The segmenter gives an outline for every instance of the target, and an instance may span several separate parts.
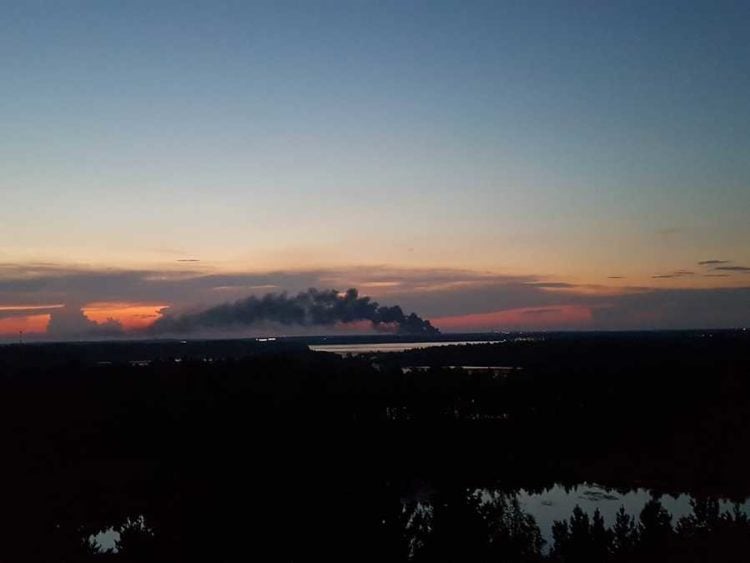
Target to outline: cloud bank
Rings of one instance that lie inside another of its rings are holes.
[[[211,330],[230,332],[230,325],[245,331],[254,322],[259,331],[294,333],[284,319],[292,319],[310,332],[325,333],[343,325],[371,330],[377,327],[396,330],[411,318],[402,311],[416,311],[434,327],[446,331],[503,330],[724,328],[750,326],[750,286],[744,266],[731,266],[732,270],[716,270],[725,266],[710,264],[708,273],[688,275],[689,270],[674,270],[663,275],[672,275],[674,284],[707,284],[706,276],[720,276],[721,287],[675,287],[582,285],[536,275],[512,275],[444,268],[405,269],[377,266],[330,269],[257,272],[217,272],[196,266],[159,270],[96,269],[49,264],[0,264],[0,338],[17,338],[20,327],[40,338],[58,339],[148,335],[143,327],[159,317],[158,310],[167,318],[156,322],[152,334],[165,334],[179,326],[195,336]],[[307,292],[310,287],[358,287],[360,292],[349,298],[352,309],[339,310],[339,303],[320,291],[318,298]],[[374,300],[401,308],[381,307]],[[263,301],[270,292],[278,297]],[[126,309],[131,306],[129,321]]]
[[[68,305],[51,311],[47,328],[47,334],[52,337],[67,338],[103,338],[124,336],[123,326],[118,320],[110,318],[103,322],[98,322],[87,317],[81,307]]]

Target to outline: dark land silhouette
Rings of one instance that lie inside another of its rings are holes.
[[[746,561],[750,552],[750,523],[739,505],[723,509],[717,499],[742,502],[750,495],[750,335],[742,331],[506,335],[502,342],[343,357],[309,350],[304,338],[272,341],[168,341],[14,345],[0,347],[0,488],[0,561],[565,561]],[[618,492],[642,486],[655,494],[638,514],[622,510],[613,524],[577,509],[554,524],[552,541],[545,544],[537,522],[516,500],[518,490],[543,491],[557,483],[568,488],[587,481]],[[693,513],[677,518],[667,512],[658,499],[665,493],[689,493],[693,498]],[[91,537],[106,530],[119,532],[115,551],[103,550]],[[456,368],[448,366],[504,366],[503,371]]]

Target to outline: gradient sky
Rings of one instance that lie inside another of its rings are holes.
[[[387,304],[397,299],[451,328],[615,328],[750,325],[750,2],[641,2],[413,2],[393,2],[30,2],[0,2],[0,334],[43,331],[53,312],[71,311],[99,324],[112,317],[131,327],[144,323],[164,306],[184,307],[257,292],[304,289],[306,283],[354,285]],[[194,281],[222,279],[268,281],[221,289]],[[183,284],[180,291],[144,287],[158,277]],[[458,291],[474,291],[470,301]]]

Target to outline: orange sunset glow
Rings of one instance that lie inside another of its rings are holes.
[[[20,331],[26,334],[44,333],[50,318],[50,314],[36,314],[30,315],[6,318],[0,318],[0,336],[11,337],[18,335]]]
[[[104,323],[111,319],[115,320],[122,324],[123,328],[127,330],[142,329],[153,323],[160,315],[159,311],[167,306],[163,304],[133,303],[121,302],[95,302],[87,305],[82,309],[85,316],[91,320],[100,323]]]

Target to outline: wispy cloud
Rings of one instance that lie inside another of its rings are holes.
[[[534,316],[555,314],[560,312],[562,308],[540,308],[538,309],[532,309],[523,311],[523,315],[530,316]]]
[[[663,228],[656,231],[658,235],[666,237],[675,235],[681,232],[681,229],[680,229],[676,227],[671,227],[667,228]]]
[[[577,285],[569,283],[563,282],[529,282],[528,286],[529,285],[536,287],[550,289],[570,289],[578,287]]]
[[[55,310],[65,306],[62,304],[51,304],[49,305],[12,305],[0,306],[0,319],[44,314],[53,312]]]
[[[686,277],[694,276],[696,272],[685,270],[680,270],[670,273],[666,274],[654,275],[651,277],[654,279],[670,279]]]

